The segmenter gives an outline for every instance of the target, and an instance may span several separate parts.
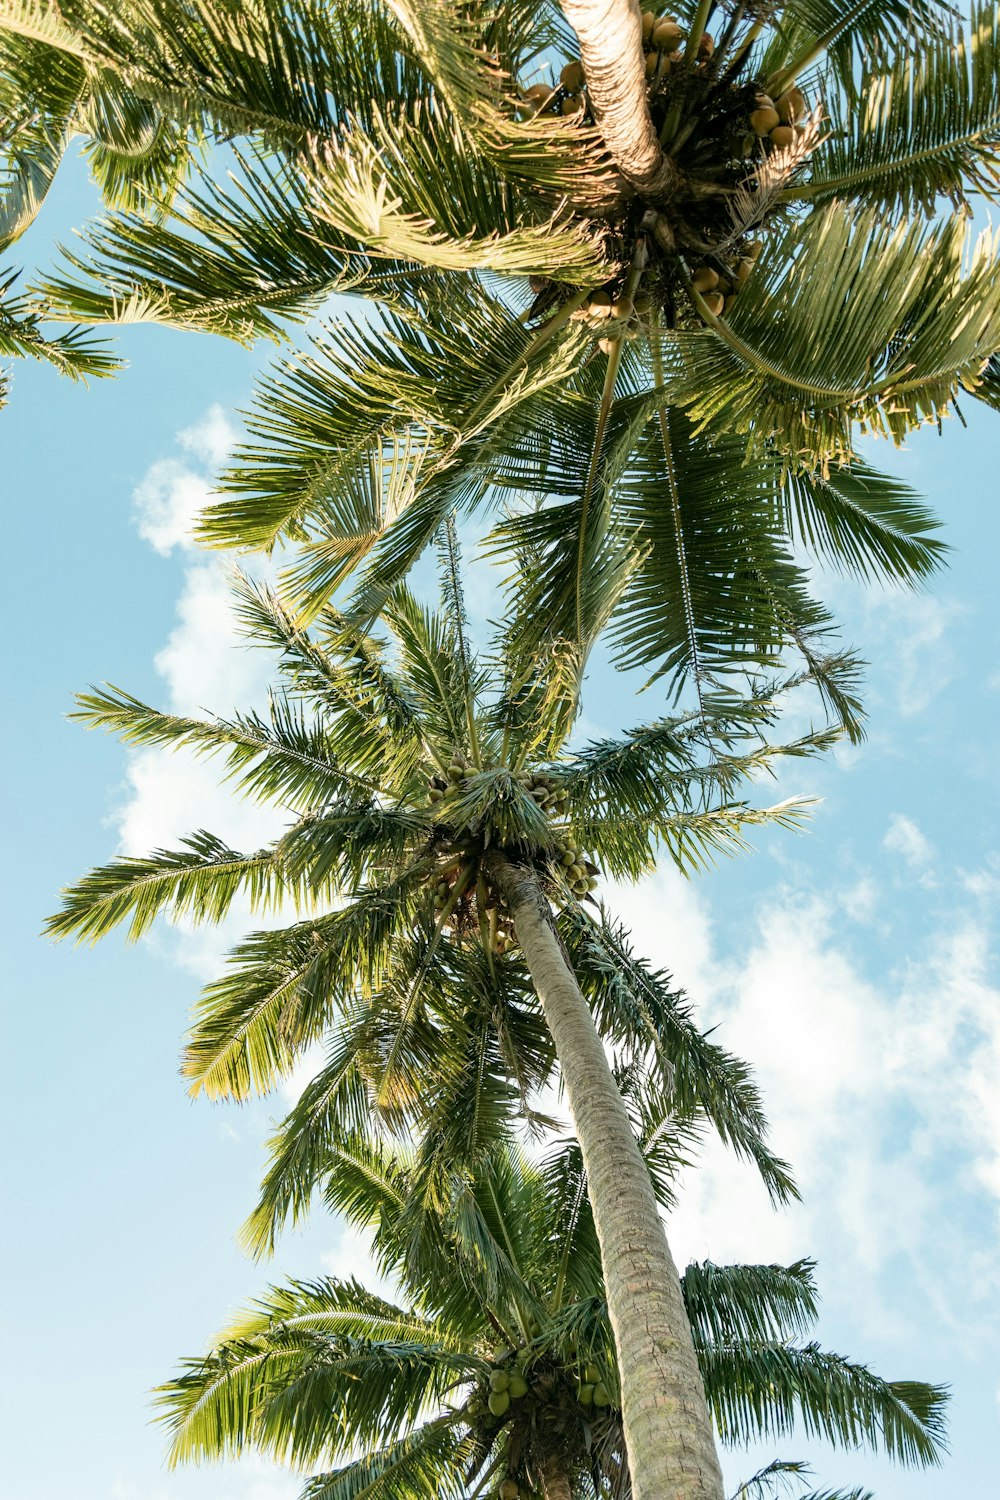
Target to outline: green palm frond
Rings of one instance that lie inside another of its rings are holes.
[[[933,213],[937,199],[948,198],[958,207],[979,194],[994,200],[1000,187],[1000,49],[995,3],[980,0],[973,6],[967,27],[954,19],[939,38],[932,37],[892,61],[857,98],[848,99],[833,91],[829,96],[829,134],[812,158],[809,181],[793,189],[791,197],[818,203],[834,197],[858,196],[909,212],[923,209]]]
[[[422,1234],[413,1241],[409,1206],[422,1185],[418,1152],[362,1134],[338,1146],[330,1171],[329,1197],[351,1222],[374,1232],[376,1258],[402,1290],[392,1302],[353,1281],[296,1281],[272,1288],[225,1327],[206,1358],[190,1361],[159,1392],[162,1418],[170,1428],[173,1461],[254,1449],[287,1460],[337,1464],[312,1479],[307,1494],[320,1496],[368,1494],[391,1496],[464,1495],[502,1472],[515,1473],[523,1485],[555,1441],[569,1472],[625,1498],[629,1495],[618,1407],[590,1408],[581,1427],[578,1399],[583,1381],[601,1379],[613,1395],[617,1384],[597,1246],[577,1146],[568,1142],[539,1162],[509,1147],[490,1152],[455,1180],[453,1196],[424,1212]],[[815,1322],[815,1289],[810,1261],[786,1266],[689,1266],[681,1282],[707,1390],[723,1438],[732,1442],[784,1434],[792,1423],[845,1447],[867,1442],[904,1462],[930,1464],[940,1455],[944,1392],[918,1382],[888,1382],[812,1343],[793,1342]],[[787,1461],[771,1463],[740,1487],[739,1500],[785,1491],[800,1499],[808,1467]],[[506,1413],[494,1416],[485,1403],[495,1371],[525,1381]]]
[[[798,1493],[798,1480],[808,1477],[812,1471],[809,1465],[803,1463],[775,1460],[742,1483],[731,1500],[760,1500],[764,1497],[788,1496],[790,1500],[875,1500],[874,1494],[870,1491],[856,1487],[849,1490],[837,1490],[811,1491],[807,1494]]]
[[[575,974],[606,1035],[637,1058],[645,1057],[666,1074],[668,1098],[680,1114],[701,1109],[724,1141],[739,1154],[754,1162],[774,1200],[781,1203],[797,1195],[788,1165],[772,1154],[765,1144],[767,1128],[760,1095],[745,1064],[695,1027],[687,1000],[673,988],[669,976],[636,956],[623,928],[605,919],[599,926],[574,912],[565,912],[560,923],[560,934],[572,958]]]
[[[315,217],[362,246],[373,256],[453,272],[489,271],[509,275],[599,277],[602,256],[599,241],[563,208],[539,224],[520,211],[505,181],[475,147],[456,118],[419,110],[411,120],[398,113],[374,117],[370,136],[354,128],[338,143],[324,145],[310,164],[308,183]],[[449,163],[448,177],[440,175],[440,162]]]
[[[334,1471],[313,1476],[302,1491],[301,1500],[395,1500],[405,1495],[407,1500],[461,1500],[465,1492],[461,1480],[462,1468],[474,1456],[473,1444],[447,1418],[432,1422],[367,1456],[349,1463]]]
[[[198,922],[219,922],[226,916],[235,898],[246,893],[255,911],[266,911],[288,896],[306,898],[306,887],[299,881],[297,891],[272,848],[248,856],[235,851],[204,829],[183,840],[181,850],[158,850],[146,858],[121,857],[88,873],[77,885],[65,891],[62,910],[46,924],[46,931],[55,938],[73,935],[80,941],[96,941],[129,918],[128,940],[136,941],[166,909],[173,920],[187,916]]]
[[[77,696],[79,708],[69,717],[89,727],[116,733],[127,745],[185,747],[202,756],[225,752],[229,776],[242,793],[262,800],[300,797],[321,805],[345,792],[370,800],[376,788],[367,778],[339,768],[331,756],[322,724],[310,724],[295,706],[277,696],[272,699],[270,723],[254,713],[229,719],[204,720],[160,712],[112,686]]]
[[[966,261],[968,232],[960,217],[941,227],[920,219],[896,224],[877,209],[851,212],[836,201],[789,230],[782,250],[762,263],[728,321],[714,320],[712,337],[685,334],[680,341],[687,371],[673,392],[700,428],[712,422],[749,435],[757,447],[776,442],[783,452],[809,456],[818,470],[854,458],[853,425],[899,442],[916,427],[947,415],[961,379],[973,379],[1000,342],[1000,274],[991,235],[982,235]]]
[[[0,358],[30,357],[39,359],[55,368],[59,373],[77,380],[110,376],[120,368],[120,362],[104,344],[83,327],[75,327],[62,334],[51,334],[46,327],[46,304],[38,298],[26,293],[15,293],[13,289],[18,278],[17,273],[0,269]],[[28,211],[22,199],[20,213]]]
[[[818,1345],[761,1344],[743,1352],[717,1346],[698,1352],[709,1403],[722,1438],[727,1443],[747,1442],[753,1437],[786,1435],[799,1423],[805,1432],[849,1447],[878,1446],[900,1463],[926,1465],[940,1461],[943,1439],[943,1413],[947,1395],[942,1388],[914,1382],[887,1382],[873,1375],[866,1367],[821,1350]]]
[[[758,1342],[791,1338],[807,1331],[819,1316],[812,1260],[802,1260],[789,1266],[771,1265],[716,1266],[709,1262],[690,1264],[682,1277],[685,1305],[698,1346],[732,1345],[742,1340]]]
[[[198,1003],[184,1058],[184,1072],[192,1081],[192,1091],[243,1097],[252,1089],[269,1089],[306,1046],[324,1036],[340,1008],[348,1004],[356,992],[367,993],[378,988],[395,955],[395,940],[415,897],[413,876],[407,876],[357,896],[351,905],[285,929],[255,932],[234,950],[227,975],[207,987]]]

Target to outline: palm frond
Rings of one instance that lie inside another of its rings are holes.
[[[238,896],[246,893],[255,911],[266,911],[286,897],[305,899],[306,892],[302,881],[291,883],[273,849],[246,855],[233,850],[215,836],[203,830],[183,839],[180,850],[157,850],[147,857],[123,856],[86,874],[77,884],[64,890],[62,911],[48,919],[44,930],[56,939],[74,935],[78,941],[95,942],[123,922],[129,921],[128,940],[137,941],[165,909],[173,920],[187,916],[198,922],[220,922]]]
[[[821,1350],[818,1345],[762,1344],[739,1355],[724,1346],[705,1349],[698,1354],[710,1407],[724,1443],[748,1442],[753,1438],[787,1435],[798,1423],[806,1433],[855,1448],[866,1444],[881,1449],[901,1463],[923,1466],[940,1462],[943,1450],[943,1412],[947,1397],[944,1389],[915,1382],[887,1382],[875,1376],[865,1367]]]

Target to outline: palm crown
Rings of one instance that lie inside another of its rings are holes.
[[[588,911],[595,870],[632,878],[650,867],[657,844],[685,867],[740,843],[746,823],[796,820],[796,804],[761,811],[734,799],[739,782],[783,754],[811,754],[831,740],[823,730],[776,748],[764,740],[778,703],[764,688],[746,701],[718,696],[710,713],[647,724],[621,738],[568,750],[585,656],[526,649],[516,629],[501,630],[496,660],[479,662],[470,652],[452,534],[443,535],[444,611],[434,615],[398,585],[385,609],[397,659],[330,607],[308,635],[268,591],[246,585],[242,607],[253,632],[277,647],[287,691],[273,699],[270,723],[252,714],[224,723],[166,716],[113,689],[84,697],[79,716],[138,742],[224,751],[245,792],[294,806],[295,822],[270,848],[243,855],[202,831],[179,850],[113,861],[72,887],[50,930],[94,938],[127,919],[135,936],[164,908],[216,921],[242,891],[258,909],[290,900],[313,910],[303,921],[253,934],[236,950],[229,970],[202,997],[184,1059],[194,1087],[237,1096],[272,1083],[308,1045],[327,1034],[332,1055],[279,1136],[248,1238],[263,1249],[286,1216],[300,1214],[323,1179],[330,1142],[352,1124],[417,1129],[421,1142],[421,1189],[410,1208],[414,1236],[446,1193],[457,1164],[474,1162],[498,1128],[523,1113],[543,1125],[538,1100],[557,1060],[585,1161],[622,1369],[635,1373],[622,1391],[631,1466],[655,1487],[662,1481],[642,1456],[631,1415],[653,1389],[699,1409],[700,1466],[711,1473],[717,1465],[680,1289],[637,1140],[652,1144],[667,1131],[696,1132],[706,1120],[760,1170],[773,1198],[794,1192],[786,1166],[767,1148],[758,1094],[742,1065],[698,1032],[665,978],[640,962],[606,917]],[[644,1281],[655,1291],[656,1313],[635,1289]],[[617,1051],[613,1072],[596,1028]],[[646,1088],[630,1108],[627,1091],[640,1079]],[[652,1430],[650,1437],[668,1464],[674,1461]]]
[[[311,633],[298,628],[280,599],[265,587],[244,581],[238,597],[246,629],[276,650],[282,686],[272,697],[269,721],[251,713],[227,720],[195,720],[161,713],[114,689],[83,695],[78,720],[117,731],[128,743],[184,745],[225,756],[242,793],[294,811],[292,824],[267,848],[243,854],[202,830],[176,850],[116,859],[70,887],[49,931],[94,940],[124,922],[135,939],[162,913],[219,921],[242,893],[259,912],[295,904],[300,920],[253,934],[237,948],[228,973],[204,991],[183,1062],[194,1090],[238,1097],[271,1086],[309,1044],[326,1037],[332,1055],[276,1142],[274,1166],[253,1235],[258,1246],[272,1238],[276,1220],[307,1202],[331,1125],[358,1121],[372,1107],[390,1125],[421,1115],[436,1167],[476,1151],[476,1128],[526,1108],[549,1081],[555,1057],[514,934],[510,906],[492,871],[498,855],[532,871],[558,912],[559,934],[606,1037],[633,1066],[669,1080],[670,1108],[705,1111],[726,1139],[757,1160],[777,1197],[790,1190],[786,1171],[763,1146],[760,1104],[741,1064],[700,1034],[666,978],[635,958],[626,936],[594,902],[598,874],[634,880],[652,868],[655,849],[664,847],[683,870],[744,846],[744,828],[765,821],[794,824],[804,808],[793,800],[762,809],[736,797],[741,783],[785,755],[811,755],[832,741],[821,729],[779,746],[764,740],[782,701],[777,690],[746,699],[716,697],[711,712],[654,721],[621,736],[569,749],[581,664],[554,655],[517,656],[513,630],[497,631],[496,656],[472,654],[455,564],[454,540],[447,531],[441,547],[445,607],[434,613],[397,588],[386,613],[393,651],[328,606]]]
[[[175,1460],[216,1457],[252,1446],[307,1469],[341,1460],[341,1466],[310,1479],[303,1494],[311,1500],[347,1500],[347,1496],[463,1496],[626,1497],[631,1491],[622,1435],[615,1359],[603,1294],[599,1251],[575,1142],[535,1162],[513,1149],[492,1151],[456,1189],[446,1209],[431,1218],[415,1249],[406,1209],[420,1174],[412,1153],[356,1136],[329,1152],[328,1201],[373,1235],[379,1269],[393,1277],[408,1301],[398,1306],[350,1281],[296,1282],[273,1289],[226,1328],[206,1358],[194,1359],[160,1393]],[[889,1382],[803,1338],[817,1315],[811,1264],[800,1262],[789,1267],[691,1265],[683,1278],[684,1300],[712,1413],[724,1442],[788,1436],[794,1426],[847,1446],[879,1445],[902,1462],[933,1463],[940,1452],[944,1392],[919,1382]],[[649,1168],[661,1199],[669,1199],[677,1155],[652,1154]],[[800,1465],[774,1464],[768,1474],[775,1481]]]
[[[852,439],[858,424],[895,438],[952,410],[962,389],[993,403],[1000,332],[1000,272],[986,239],[966,264],[966,219],[951,208],[995,191],[998,129],[996,6],[975,4],[965,25],[940,3],[680,4],[674,29],[641,24],[628,0],[605,7],[619,33],[593,41],[589,0],[566,0],[586,64],[553,69],[577,44],[558,6],[504,1],[386,0],[385,4],[128,0],[112,16],[93,0],[3,0],[0,11],[9,101],[22,100],[32,66],[150,113],[164,132],[119,152],[104,191],[127,199],[39,291],[56,315],[93,320],[143,317],[243,338],[281,335],[339,288],[379,303],[377,316],[324,326],[264,383],[250,433],[203,528],[214,545],[298,546],[289,577],[301,601],[315,609],[359,566],[355,608],[369,619],[448,514],[530,491],[549,503],[501,525],[497,546],[528,540],[541,552],[533,619],[548,636],[579,637],[590,575],[610,547],[638,559],[612,620],[621,657],[683,681],[808,640],[825,621],[790,547],[798,541],[865,575],[919,579],[941,555],[928,515],[908,490],[856,460]],[[228,181],[198,162],[201,143],[236,140]],[[196,177],[172,197],[182,172],[155,174],[162,140]],[[105,106],[78,124],[103,162]],[[617,94],[605,81],[608,48],[617,61]]]

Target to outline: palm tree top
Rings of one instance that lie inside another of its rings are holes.
[[[171,1431],[172,1461],[217,1457],[253,1446],[305,1469],[340,1460],[342,1467],[309,1480],[304,1495],[339,1500],[370,1485],[375,1495],[516,1495],[629,1496],[614,1354],[603,1296],[599,1251],[575,1142],[537,1161],[512,1148],[489,1155],[415,1241],[406,1209],[420,1176],[412,1153],[357,1137],[330,1154],[327,1201],[374,1235],[375,1256],[407,1300],[397,1305],[351,1281],[296,1282],[273,1288],[222,1332],[208,1357],[187,1361],[183,1373],[160,1389],[161,1412]],[[888,1382],[806,1339],[818,1313],[812,1263],[802,1260],[788,1267],[691,1265],[683,1278],[684,1298],[712,1411],[721,1436],[731,1446],[801,1430],[848,1447],[875,1445],[904,1463],[936,1463],[941,1451],[944,1391],[919,1382]],[[564,1476],[566,1491],[545,1485],[555,1473]],[[799,1468],[771,1465],[771,1476]],[[765,1492],[762,1479],[747,1494]]]
[[[501,527],[497,545],[532,542],[545,564],[533,618],[553,638],[582,635],[590,578],[610,546],[637,563],[611,623],[623,659],[677,681],[709,677],[726,661],[765,663],[824,620],[789,543],[801,543],[859,574],[916,582],[942,557],[931,518],[909,490],[857,461],[859,427],[897,439],[970,397],[996,403],[1000,275],[991,241],[967,256],[965,217],[952,208],[995,190],[1000,62],[994,6],[976,2],[964,23],[943,3],[679,4],[672,39],[633,6],[484,0],[459,8],[443,0],[227,3],[132,0],[109,13],[95,0],[0,0],[0,103],[32,119],[12,193],[34,204],[47,180],[45,150],[81,132],[111,211],[36,289],[39,304],[60,318],[100,322],[142,318],[243,339],[281,338],[341,290],[379,304],[376,316],[321,327],[264,382],[245,443],[203,525],[213,546],[296,544],[289,584],[314,609],[354,573],[359,617],[368,621],[449,515],[529,492],[548,504]],[[626,158],[637,129],[648,147],[650,182],[634,180]],[[625,28],[595,42],[587,21],[600,9]],[[204,147],[224,140],[233,172],[225,178]],[[34,99],[30,78],[50,78],[52,98]],[[570,17],[586,57],[582,82]]]
[[[290,812],[291,824],[264,849],[243,853],[203,830],[175,849],[116,859],[71,886],[49,932],[95,940],[125,923],[135,939],[161,914],[217,922],[242,893],[259,913],[292,908],[293,923],[252,932],[199,1002],[183,1060],[193,1090],[238,1097],[273,1086],[309,1044],[325,1038],[329,1060],[282,1127],[247,1240],[257,1251],[268,1249],[284,1219],[301,1215],[322,1179],[326,1144],[347,1119],[397,1129],[420,1120],[429,1201],[434,1201],[447,1171],[523,1115],[543,1126],[555,1057],[491,862],[499,853],[536,872],[557,910],[560,937],[604,1036],[614,1046],[624,1088],[633,1090],[635,1128],[649,1144],[671,1129],[696,1135],[707,1122],[758,1168],[778,1200],[794,1192],[787,1166],[765,1144],[765,1122],[756,1088],[742,1064],[699,1031],[666,975],[643,963],[596,899],[595,881],[639,878],[663,847],[685,871],[744,847],[747,829],[761,823],[795,824],[806,809],[796,800],[761,809],[741,796],[741,785],[785,756],[811,756],[831,742],[834,732],[822,728],[777,746],[766,739],[782,699],[777,690],[742,699],[719,692],[709,712],[652,721],[623,735],[571,747],[583,662],[558,654],[518,655],[501,626],[493,647],[476,657],[445,548],[442,610],[432,612],[400,589],[386,614],[393,649],[328,608],[310,631],[299,628],[278,597],[259,584],[241,584],[241,610],[256,638],[275,646],[282,685],[266,719],[252,713],[216,721],[164,714],[115,689],[84,695],[77,718],[119,733],[128,743],[182,746],[225,756],[236,791]],[[642,1103],[641,1079],[649,1080],[652,1102]]]

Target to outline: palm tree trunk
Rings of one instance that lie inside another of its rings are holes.
[[[569,1478],[558,1457],[554,1456],[546,1461],[542,1468],[542,1489],[544,1500],[572,1500],[572,1493]]]
[[[577,35],[590,100],[609,153],[625,180],[644,198],[661,198],[676,190],[680,176],[674,163],[662,150],[647,107],[646,81],[641,40],[641,14],[637,0],[561,0],[562,9]]]
[[[515,930],[554,1042],[581,1151],[601,1250],[609,1314],[615,1338],[622,1389],[623,1422],[635,1500],[723,1500],[723,1486],[708,1409],[679,1282],[647,1170],[590,1011],[554,927],[551,909],[534,873],[496,853],[489,861],[489,873],[509,904]]]

